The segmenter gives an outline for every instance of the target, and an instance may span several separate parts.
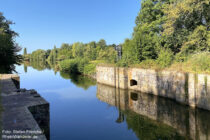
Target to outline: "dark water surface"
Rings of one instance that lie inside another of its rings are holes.
[[[146,94],[125,90],[116,89],[105,85],[98,84],[93,80],[89,78],[81,76],[71,75],[65,73],[55,72],[48,67],[32,66],[34,67],[18,66],[16,69],[20,75],[21,81],[20,79],[21,88],[34,89],[38,91],[50,104],[50,139],[53,140],[135,140],[142,139],[140,140],[173,139],[203,139],[207,140],[210,139],[210,112],[196,109],[197,110],[190,109],[189,107],[178,104],[170,100]]]

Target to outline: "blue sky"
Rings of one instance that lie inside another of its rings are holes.
[[[140,9],[140,0],[0,0],[0,12],[3,12],[4,16],[8,19],[12,20],[16,25],[12,25],[12,29],[19,33],[19,37],[15,41],[23,47],[27,47],[28,53],[37,49],[51,49],[55,44],[58,48],[63,43],[73,43],[78,41],[86,43],[92,41],[97,41],[102,38],[106,40],[108,45],[113,43],[118,44],[123,42],[125,38],[131,37],[135,23],[135,19]]]

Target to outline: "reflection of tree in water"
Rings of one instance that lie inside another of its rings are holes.
[[[124,122],[124,116],[123,112],[119,110],[119,115],[116,121],[117,123],[121,123]]]
[[[91,86],[92,86],[96,85],[96,81],[93,79],[86,76],[76,74],[72,74],[66,73],[61,71],[60,74],[62,78],[67,79],[71,79],[72,84],[73,83],[78,87],[80,87],[86,90]]]
[[[60,76],[65,79],[71,79],[70,74],[65,72],[60,71]]]
[[[76,86],[81,87],[86,90],[91,86],[92,86],[96,85],[96,81],[93,79],[86,76],[75,74],[71,74],[60,71],[60,76],[65,79],[71,79],[71,82],[75,84]],[[56,75],[57,70],[57,66],[55,62],[45,61],[32,61],[30,62],[25,62],[24,65],[24,71],[27,72],[27,66],[30,66],[35,69],[39,71],[41,71],[47,69],[53,69]]]
[[[139,139],[144,140],[182,140],[187,139],[177,133],[176,129],[173,128],[169,126],[159,122],[140,115],[130,110],[127,110],[123,112],[126,118],[126,122],[128,127],[128,129],[132,129],[133,131]]]
[[[198,140],[209,139],[210,133],[210,112],[205,110],[197,109],[193,109],[187,106],[176,103],[175,101],[148,94],[142,93],[136,91],[130,90],[124,90],[101,84],[97,83],[97,98],[102,101],[108,103],[109,105],[116,106],[119,111],[119,115],[116,119],[116,123],[126,122],[129,129],[133,131],[139,139],[143,140],[144,139],[148,140],[152,139],[156,140],[161,139],[161,140],[170,139],[191,139]]]
[[[81,87],[86,90],[87,89],[91,86],[92,86],[96,85],[96,81],[86,76],[78,75],[73,75],[69,76],[71,77],[71,82],[78,86],[79,87]]]
[[[27,73],[27,66],[24,62],[24,72]]]
[[[53,69],[56,75],[57,71],[59,71],[59,69],[57,63],[58,62],[52,61],[46,61],[50,68],[51,69]]]
[[[25,71],[25,67],[30,66],[35,69],[39,71],[42,71],[46,69],[51,69],[51,68],[47,62],[45,61],[32,61],[30,62],[25,62],[24,65],[24,69]]]

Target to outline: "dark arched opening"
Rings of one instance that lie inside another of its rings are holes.
[[[137,85],[137,81],[132,79],[130,81],[130,86],[134,86]]]
[[[131,92],[131,96],[130,94],[132,100],[137,101],[138,99],[138,94],[136,93]]]

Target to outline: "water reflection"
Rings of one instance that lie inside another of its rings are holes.
[[[96,85],[96,81],[93,79],[89,77],[81,75],[77,75],[71,74],[64,72],[60,71],[60,75],[62,78],[71,80],[70,82],[75,84],[78,87],[80,87],[86,90],[90,87]],[[55,62],[41,61],[34,61],[30,62],[25,62],[23,65],[25,74],[26,72],[27,74],[27,67],[33,67],[31,68],[35,69],[39,71],[42,71],[46,69],[51,70],[51,68],[54,72],[56,74],[58,70],[56,67],[56,66]]]
[[[185,106],[176,103],[171,100],[166,99],[151,95],[141,93],[134,91],[117,89],[112,87],[100,84],[97,84],[97,98],[100,100],[118,108],[119,110],[119,117],[115,119],[117,123],[120,123],[126,121],[128,128],[133,130],[138,138],[142,140],[145,139],[188,139],[201,140],[205,139],[207,140],[210,135],[210,113],[207,111],[197,109],[195,110]]]
[[[78,86],[76,87],[80,87],[86,90],[90,87],[96,85],[96,81],[93,79],[86,76],[80,75],[72,75],[68,73],[62,72],[60,72],[60,76],[65,79],[70,79],[73,84],[74,82],[74,84]]]
[[[46,69],[51,69],[51,68],[47,61],[33,61],[29,62],[24,62],[23,66],[24,68],[24,72],[27,73],[27,67],[31,67],[39,71],[42,71]]]
[[[67,139],[70,137],[74,139],[81,136],[80,139],[97,137],[98,138],[104,135],[104,139],[115,139],[119,138],[130,139],[152,140],[161,139],[189,139],[198,140],[209,139],[210,131],[210,112],[202,110],[196,109],[195,110],[183,105],[178,104],[171,100],[151,95],[145,94],[130,90],[123,90],[100,84],[97,84],[97,93],[96,95],[98,99],[110,105],[117,107],[117,111],[109,111],[104,108],[103,104],[99,104],[97,99],[95,99],[95,86],[89,91],[90,87],[96,84],[95,80],[81,75],[72,75],[68,73],[60,72],[55,76],[48,71],[44,71],[42,75],[40,72],[35,73],[38,78],[38,84],[41,81],[45,81],[45,86],[43,88],[45,92],[43,92],[44,97],[51,102],[52,108],[52,119],[51,124],[55,127],[51,127],[52,134],[56,134],[53,138],[64,135]],[[52,70],[57,73],[56,68],[54,63],[48,64],[45,62],[37,62],[33,63],[24,64],[24,69],[25,73],[30,74],[31,70],[27,68],[28,66],[40,71],[47,69]],[[114,123],[110,122],[112,121],[103,118],[111,114]],[[121,131],[117,130],[124,130],[123,125],[127,131],[123,131],[124,136],[121,136]],[[27,79],[35,84],[35,79]],[[83,116],[82,121],[77,118]],[[85,99],[91,97],[91,100],[83,100]],[[60,120],[59,116],[66,119]],[[72,83],[77,86],[71,87]],[[59,98],[59,96],[62,96],[66,99]],[[50,79],[50,82],[47,82],[46,79]],[[72,133],[67,133],[70,129]],[[127,130],[132,130],[132,134]],[[131,135],[136,135],[137,139]],[[111,129],[115,126],[116,130]],[[103,123],[103,125],[98,125],[99,123]],[[56,85],[56,89],[52,87]],[[51,94],[54,92],[59,94]],[[86,94],[79,94],[81,93],[88,93]],[[79,134],[83,131],[82,135]],[[77,105],[77,108],[73,107]],[[68,112],[65,110],[71,110]],[[92,115],[96,113],[96,116]],[[93,127],[97,125],[97,128]],[[87,131],[87,134],[83,133]],[[115,134],[115,136],[109,136]],[[105,114],[109,112],[110,114]],[[65,79],[70,81],[63,80]],[[39,88],[37,87],[39,92]]]

